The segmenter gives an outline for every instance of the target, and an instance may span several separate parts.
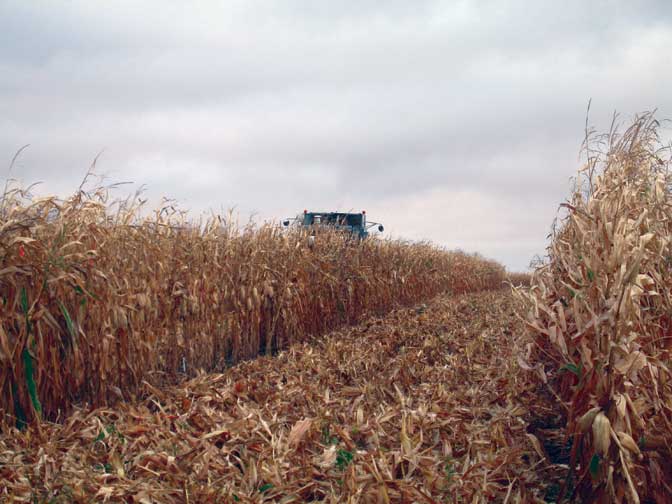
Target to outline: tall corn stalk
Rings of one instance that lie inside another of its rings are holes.
[[[661,145],[658,135],[659,124],[649,112],[640,117],[621,135],[614,126],[607,136],[588,135],[586,146],[588,161],[579,173],[580,184],[570,202],[564,205],[568,212],[551,241],[546,263],[534,272],[531,290],[518,290],[529,308],[526,319],[532,341],[528,358],[534,359],[539,376],[550,385],[564,406],[567,434],[572,441],[571,478],[564,489],[566,497],[577,496],[586,502],[640,502],[643,498],[670,503],[672,476],[670,462],[672,455],[672,382],[670,372],[672,339],[672,183],[670,150]]]

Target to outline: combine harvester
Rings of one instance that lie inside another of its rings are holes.
[[[329,212],[311,212],[305,211],[295,218],[283,220],[283,226],[287,227],[291,224],[307,228],[312,228],[315,226],[326,226],[346,232],[360,239],[365,239],[370,235],[369,230],[376,227],[379,232],[383,232],[384,228],[382,224],[374,222],[367,222],[365,210],[359,213]],[[314,228],[311,234],[314,235]]]

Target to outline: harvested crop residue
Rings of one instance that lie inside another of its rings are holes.
[[[513,341],[522,328],[514,313],[514,300],[507,290],[442,298],[416,308],[397,310],[386,316],[289,349],[274,358],[265,357],[237,365],[222,374],[206,374],[170,390],[151,390],[149,397],[139,404],[121,404],[117,409],[79,410],[60,425],[46,424],[21,432],[13,430],[0,438],[0,474],[4,487],[0,499],[10,496],[59,502],[102,500],[134,502],[444,502],[527,502],[552,498],[563,470],[550,464],[547,448],[531,428],[532,420],[552,410],[518,366]],[[532,412],[524,404],[535,404]]]

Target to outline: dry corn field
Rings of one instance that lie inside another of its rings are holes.
[[[368,313],[382,313],[394,307],[427,300],[441,292],[466,292],[502,286],[505,270],[496,263],[461,253],[444,251],[430,245],[374,240],[357,243],[337,233],[322,232],[312,241],[302,232],[287,233],[272,225],[240,229],[216,216],[203,223],[187,223],[182,215],[167,207],[144,219],[134,200],[108,204],[106,191],[82,192],[65,201],[31,198],[21,191],[7,192],[0,208],[0,278],[3,299],[0,308],[0,385],[2,410],[22,422],[39,417],[51,420],[62,418],[74,402],[87,402],[94,406],[112,403],[119,399],[133,399],[144,381],[154,384],[167,383],[199,370],[218,370],[241,360],[277,350],[312,335],[360,320]]]
[[[6,191],[0,207],[0,393],[0,500],[11,502],[422,502],[531,502],[672,503],[672,378],[670,374],[672,338],[672,186],[669,151],[658,138],[659,124],[646,113],[627,130],[599,136],[589,131],[584,150],[587,162],[553,232],[545,261],[531,275],[507,275],[502,266],[477,256],[421,244],[372,239],[354,243],[337,233],[321,232],[313,239],[268,225],[240,229],[218,216],[196,224],[167,205],[147,218],[135,199],[109,203],[107,191],[80,192],[68,200],[33,198],[20,190]]]

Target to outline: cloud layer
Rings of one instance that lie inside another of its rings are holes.
[[[670,49],[672,45],[672,8],[670,2],[432,2],[356,2],[290,1],[269,3],[246,1],[191,5],[165,2],[64,3],[3,1],[0,7],[0,153],[8,162],[20,145],[31,143],[13,174],[25,182],[44,181],[41,191],[66,193],[76,187],[95,155],[105,148],[98,167],[114,180],[131,180],[148,186],[150,197],[171,196],[195,211],[236,205],[243,216],[254,213],[261,218],[278,218],[307,209],[366,209],[373,219],[383,221],[392,236],[422,239],[478,252],[505,262],[511,269],[524,269],[533,255],[543,253],[550,224],[576,170],[588,98],[593,99],[590,121],[606,129],[614,109],[627,116],[657,107],[661,117],[672,117]]]

